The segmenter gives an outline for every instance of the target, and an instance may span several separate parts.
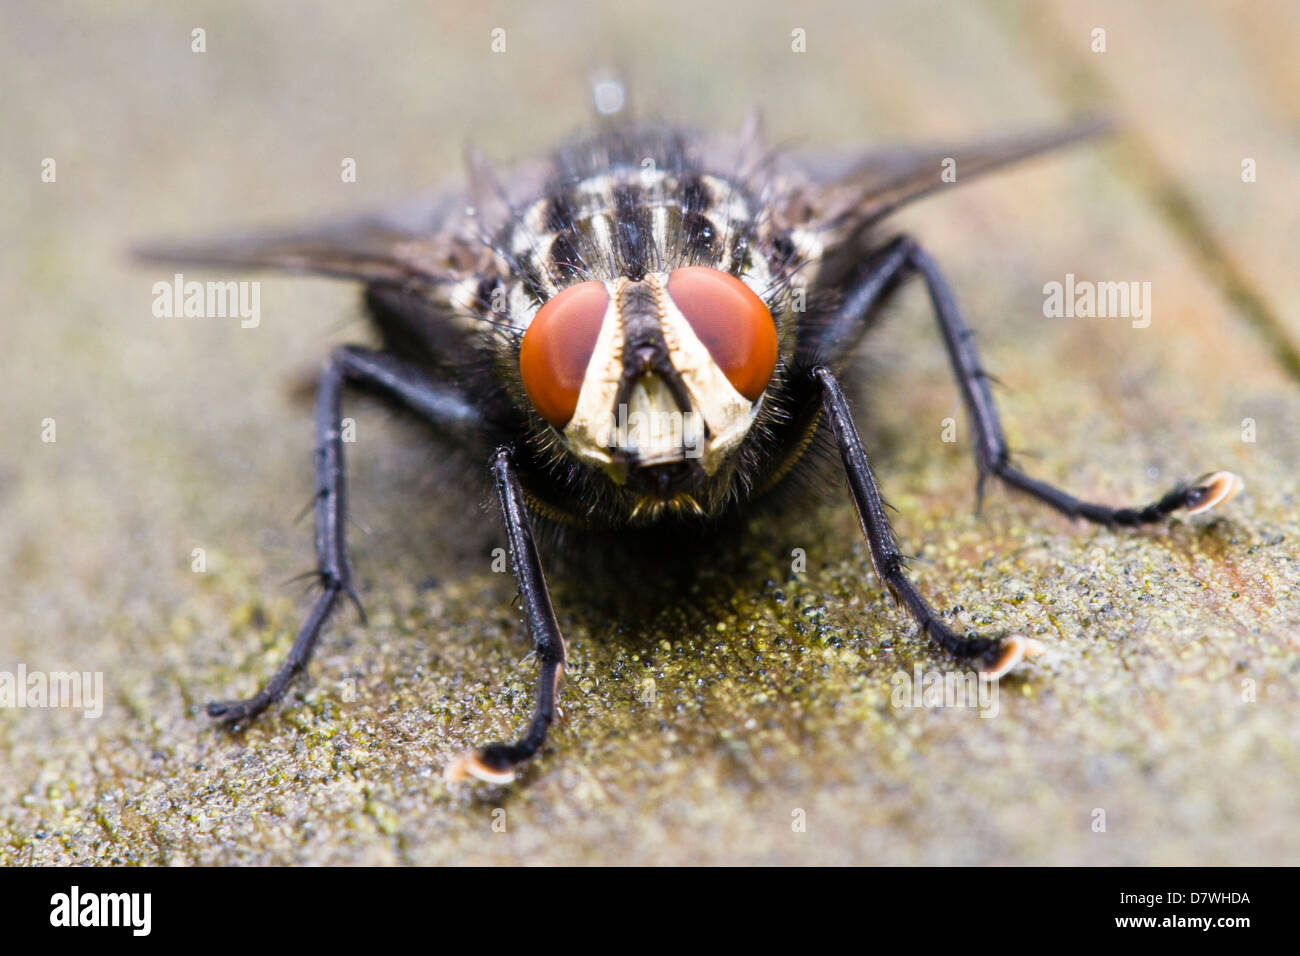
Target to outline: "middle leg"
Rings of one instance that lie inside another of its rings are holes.
[[[964,638],[946,625],[905,573],[902,558],[886,516],[882,499],[843,391],[832,373],[824,367],[816,367],[811,373],[821,392],[822,405],[839,448],[874,570],[880,582],[896,596],[929,637],[954,656],[972,658],[979,662],[981,674],[989,679],[996,679],[1009,671],[1026,655],[1036,653],[1040,648],[1037,642],[1018,636],[1002,638]]]
[[[986,479],[991,475],[1015,490],[1032,496],[1065,515],[1109,526],[1133,526],[1157,522],[1182,509],[1191,514],[1207,511],[1241,491],[1242,479],[1228,471],[1211,472],[1192,482],[1180,483],[1153,503],[1135,507],[1115,507],[1083,501],[1050,484],[1031,477],[1012,464],[996,405],[989,387],[989,376],[981,365],[970,328],[966,325],[951,290],[935,262],[912,238],[899,235],[876,252],[854,279],[839,311],[809,350],[811,354],[832,355],[842,342],[851,341],[885,295],[910,273],[919,273],[925,282],[964,405],[970,416],[975,438],[974,450],[979,473],[976,499],[981,498]]]

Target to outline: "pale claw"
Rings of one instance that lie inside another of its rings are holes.
[[[1198,502],[1186,509],[1186,514],[1198,514],[1209,510],[1239,494],[1244,488],[1244,482],[1237,474],[1227,471],[1220,471],[1202,476],[1197,482],[1197,491],[1203,495]]]
[[[997,680],[1012,670],[1025,658],[1042,654],[1045,648],[1040,641],[1018,635],[1013,635],[1004,639],[1002,643],[1003,654],[990,665],[980,669],[980,677],[990,681]]]

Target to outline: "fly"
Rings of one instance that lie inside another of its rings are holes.
[[[916,274],[927,288],[944,346],[973,430],[979,495],[990,476],[1068,516],[1108,526],[1137,526],[1210,509],[1241,490],[1241,478],[1223,470],[1177,486],[1149,505],[1124,509],[1086,502],[1022,472],[1010,458],[989,383],[956,299],[933,259],[908,235],[883,236],[878,226],[897,207],[940,189],[945,160],[956,159],[963,180],[1096,134],[1098,122],[939,150],[899,149],[820,163],[770,149],[755,115],[736,136],[716,136],[618,119],[501,182],[477,153],[468,153],[468,186],[383,214],[300,232],[141,249],[146,260],[315,273],[359,281],[383,347],[341,346],[325,362],[315,403],[315,537],[320,590],[282,665],[254,697],[208,704],[208,715],[232,727],[249,721],[279,699],[306,667],[327,619],[343,597],[360,607],[346,541],[346,488],[340,424],[342,394],[349,385],[381,393],[479,455],[491,471],[539,673],[532,718],[516,742],[490,744],[461,755],[447,769],[447,778],[508,782],[542,747],[556,713],[566,654],[536,544],[534,525],[556,525],[578,532],[656,527],[680,534],[706,534],[770,496],[806,458],[812,439],[826,435],[837,448],[876,576],[937,645],[996,680],[1041,646],[1024,636],[963,636],[949,627],[909,578],[840,379],[885,299],[905,278]]]

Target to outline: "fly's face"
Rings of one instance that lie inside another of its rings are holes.
[[[640,279],[589,280],[566,288],[538,309],[522,339],[519,357],[521,379],[533,407],[561,436],[568,450],[585,464],[602,470],[612,481],[659,501],[685,501],[720,470],[744,439],[759,413],[778,361],[778,337],[774,318],[757,290],[731,274],[706,266],[686,266],[667,272],[647,272]]]
[[[562,153],[542,196],[508,219],[493,243],[505,281],[514,344],[503,367],[516,382],[515,402],[536,427],[531,438],[557,461],[590,472],[614,520],[650,521],[666,514],[712,516],[727,501],[747,438],[779,411],[783,363],[796,336],[790,306],[791,281],[770,253],[771,227],[753,175],[724,175],[702,168],[673,136],[654,130],[599,141],[596,149]]]

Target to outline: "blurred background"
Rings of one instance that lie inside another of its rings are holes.
[[[1300,128],[1299,7],[1292,2],[868,3],[655,3],[28,4],[9,11],[0,40],[0,290],[0,669],[103,671],[105,714],[0,707],[0,863],[1283,863],[1296,861],[1300,748],[1295,486],[1300,355]],[[561,722],[544,756],[511,788],[447,789],[440,770],[464,746],[510,736],[527,715],[535,670],[506,576],[490,573],[500,523],[470,464],[450,460],[420,429],[362,402],[350,461],[354,557],[371,626],[345,608],[289,699],[240,736],[209,727],[202,702],[253,691],[281,658],[310,599],[289,577],[310,567],[311,419],[300,388],[336,341],[369,341],[354,287],[321,279],[261,278],[261,321],[154,318],[152,285],[172,272],[130,264],[124,249],[137,240],[306,221],[390,203],[457,177],[466,142],[505,164],[544,150],[592,120],[588,78],[599,67],[622,73],[636,113],[730,130],[757,104],[775,141],[804,151],[958,141],[1102,111],[1121,121],[1117,136],[926,201],[898,218],[944,265],[997,377],[1009,437],[1032,471],[1085,497],[1132,504],[1212,468],[1241,472],[1248,492],[1217,515],[1133,534],[1076,526],[995,488],[973,516],[974,467],[956,393],[920,289],[901,295],[869,346],[872,375],[857,411],[917,581],[962,627],[1033,634],[1049,651],[1002,685],[999,714],[895,706],[895,675],[952,668],[877,591],[846,492],[742,539],[705,600],[665,594],[661,609],[629,628],[575,579],[552,582],[571,657]],[[1066,276],[1153,283],[1153,322],[1043,318],[1043,285]],[[962,422],[955,445],[939,439],[947,416]],[[792,549],[806,549],[807,571],[791,571]]]

